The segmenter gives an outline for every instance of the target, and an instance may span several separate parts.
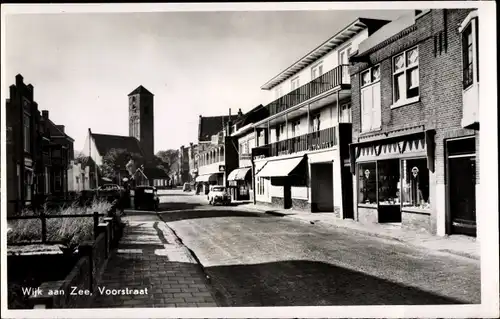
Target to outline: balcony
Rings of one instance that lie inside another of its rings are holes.
[[[479,129],[479,82],[474,82],[467,87],[463,91],[463,115],[461,124],[463,128],[474,129]]]
[[[292,154],[301,152],[327,149],[336,146],[338,142],[336,127],[331,127],[329,128],[295,137],[258,147],[258,154],[263,152],[269,154],[265,157],[272,157]]]
[[[299,104],[309,100],[326,92],[335,88],[345,85],[350,85],[350,77],[348,67],[348,65],[341,65],[329,71],[317,78],[306,84],[283,96],[267,105],[270,115],[271,116],[279,113]]]

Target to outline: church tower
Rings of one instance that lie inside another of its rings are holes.
[[[154,95],[141,85],[129,94],[129,136],[136,137],[139,141],[146,160],[152,160],[154,153],[154,110],[153,99]]]

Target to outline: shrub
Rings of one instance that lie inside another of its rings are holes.
[[[76,247],[83,241],[93,239],[93,217],[83,217],[81,218],[50,218],[46,219],[47,231],[47,240],[50,241],[60,242],[69,247]],[[41,219],[22,219],[8,222],[10,230],[7,237],[9,244],[17,242],[26,242],[41,240]],[[91,206],[87,208],[83,208],[76,205],[69,206],[56,211],[44,207],[43,212],[48,215],[61,215],[86,214],[96,212],[105,214],[111,209],[111,204],[105,201],[94,200]],[[28,210],[23,210],[20,216],[31,216],[38,213]]]

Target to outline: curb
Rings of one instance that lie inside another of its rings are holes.
[[[433,249],[423,245],[416,244],[412,242],[396,237],[375,232],[369,230],[363,229],[352,228],[347,225],[342,225],[326,223],[319,220],[310,221],[300,218],[295,217],[291,214],[287,214],[269,210],[252,207],[242,207],[242,208],[260,212],[269,215],[283,217],[287,219],[297,221],[308,224],[313,225],[319,225],[325,227],[333,227],[347,229],[360,234],[398,242],[404,244],[421,249],[426,249],[442,254],[446,254],[474,260],[479,261],[481,256],[477,256],[464,252],[456,251],[448,249]]]
[[[195,264],[197,264],[201,271],[204,276],[205,282],[211,291],[210,292],[215,303],[220,307],[225,307],[229,306],[229,304],[224,296],[215,289],[210,276],[201,262],[194,251],[184,244],[182,238],[177,234],[173,228],[169,226],[167,222],[165,222],[161,216],[157,213],[158,218],[163,222],[164,226],[170,230],[175,237],[177,243],[185,249],[185,253],[187,254],[189,258],[193,260]],[[216,297],[219,296],[219,298]]]

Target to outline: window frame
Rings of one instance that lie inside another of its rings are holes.
[[[338,122],[345,123],[352,123],[352,102],[350,101],[340,105],[341,110],[340,111],[340,115],[341,115],[339,120],[341,120]],[[347,111],[348,121],[345,121],[344,118],[344,110],[349,110]]]
[[[24,152],[29,153],[31,153],[31,116],[27,112],[23,112],[23,146]]]
[[[462,78],[463,86],[463,90],[466,90],[472,86],[476,83],[479,83],[479,52],[478,35],[479,37],[478,28],[478,19],[477,15],[473,15],[464,20],[465,24],[459,28],[459,32],[461,36],[462,62],[462,66],[463,74]],[[466,39],[466,34],[470,34],[470,45]],[[466,71],[470,71],[470,78],[466,80]],[[471,59],[470,63],[466,61],[466,57]],[[469,68],[466,67],[466,63],[468,63]],[[470,49],[470,54],[469,51],[469,47]]]
[[[339,50],[338,51],[338,66],[347,65],[349,64],[349,58],[353,51],[353,48],[352,43],[349,43]],[[345,57],[347,61],[347,64],[344,64],[342,60],[343,54],[345,54]]]
[[[300,119],[299,119],[292,122],[292,137],[295,137],[300,136]],[[297,133],[297,129],[298,127],[298,131]]]
[[[381,64],[377,64],[373,66],[360,72],[360,103],[361,111],[360,113],[361,133],[367,133],[379,130],[381,129],[381,119],[380,121],[380,125],[374,127],[373,120],[374,104],[373,91],[373,87],[378,84],[380,90],[381,74]],[[363,121],[364,114],[363,109],[364,111],[363,97],[363,92],[368,90],[372,90],[372,96],[371,101],[372,101],[370,109],[370,128],[366,130],[363,130],[363,126],[364,120]],[[368,73],[368,81],[365,83],[363,83],[363,75]],[[380,108],[380,119],[382,110],[381,101],[382,97],[380,91],[380,102],[379,100]],[[378,70],[378,75],[376,78],[374,75],[374,70]]]
[[[421,88],[420,85],[420,66],[419,62],[420,58],[420,54],[419,45],[415,45],[396,54],[391,58],[392,80],[392,98],[393,104],[390,108],[394,108],[416,102],[420,99]],[[417,88],[418,92],[416,96],[408,98],[407,94],[409,89],[408,86],[408,77],[411,71],[417,70],[418,74],[418,85],[413,89]],[[404,91],[399,92],[400,96],[398,100],[396,100],[396,89],[397,85],[396,76],[402,76],[403,80],[404,87]],[[408,52],[415,50],[417,50],[417,59],[415,63],[409,66],[408,63]],[[398,56],[403,56],[404,61],[404,65],[401,70],[395,70],[395,61]]]
[[[323,61],[321,61],[315,64],[315,65],[311,67],[311,81],[316,79],[320,77],[324,74],[323,69]],[[317,74],[317,75],[314,74],[318,73]]]
[[[291,92],[299,88],[300,86],[300,76],[297,76],[293,78],[290,80],[291,89]]]

